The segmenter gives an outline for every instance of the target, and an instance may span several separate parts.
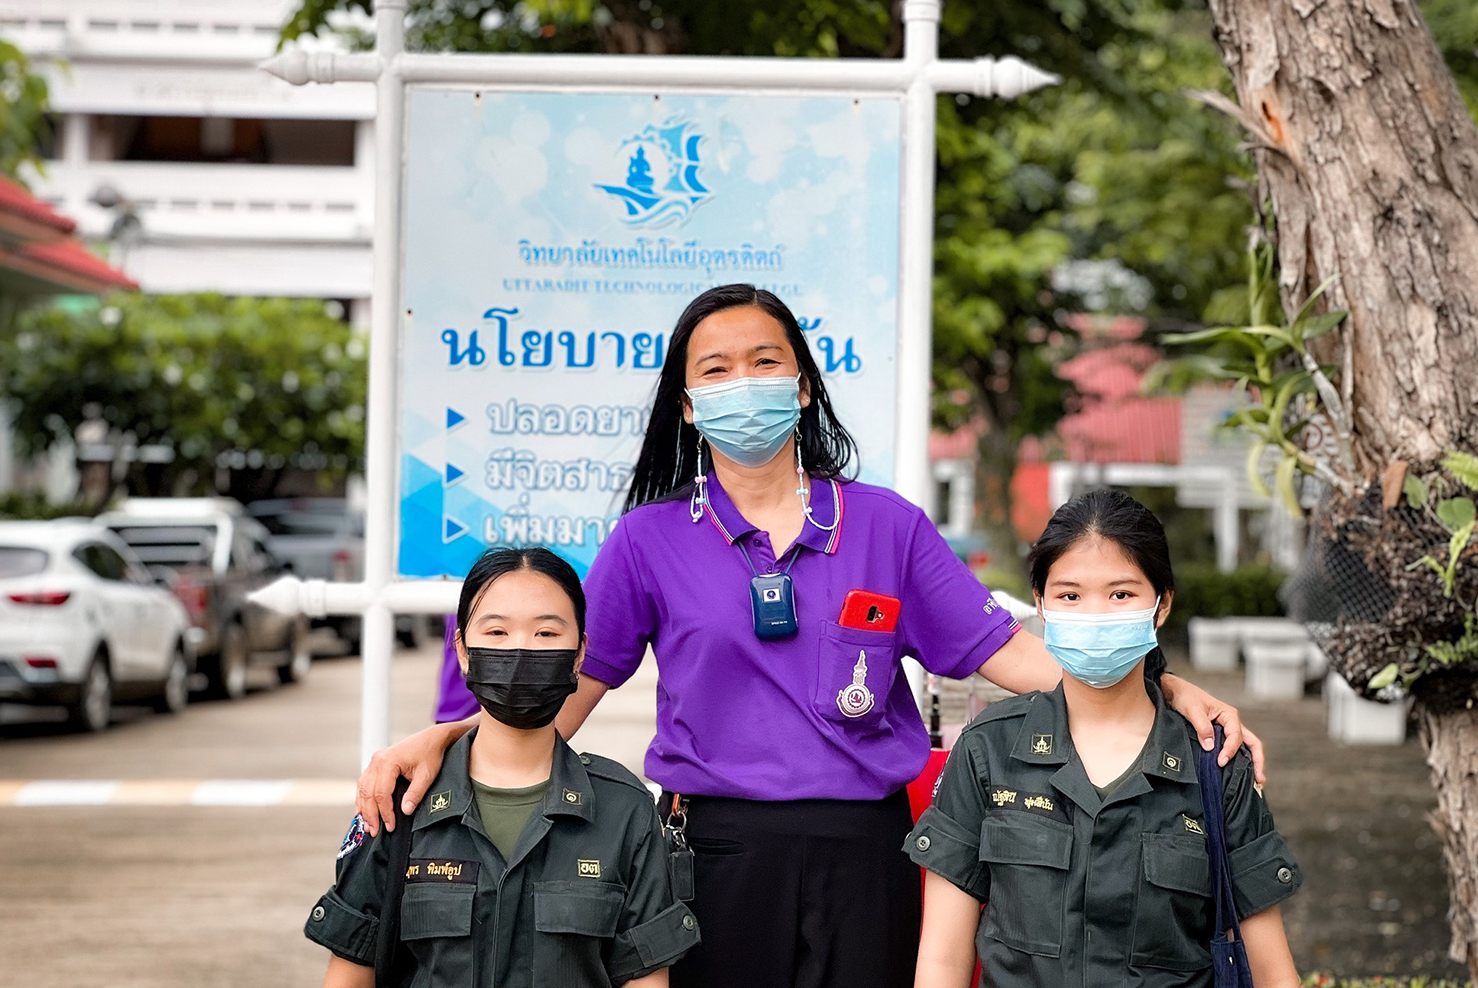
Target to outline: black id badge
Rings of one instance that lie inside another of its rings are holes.
[[[683,841],[679,846],[675,846],[669,854],[668,862],[673,894],[676,900],[683,902],[692,902],[695,896],[694,861],[694,852]]]
[[[751,582],[751,600],[754,630],[757,637],[762,640],[779,640],[795,635],[798,629],[792,579],[787,573],[754,576]]]

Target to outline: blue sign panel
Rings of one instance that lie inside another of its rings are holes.
[[[745,281],[773,291],[796,311],[843,422],[860,442],[862,480],[892,483],[899,248],[899,101],[895,98],[481,92],[413,87],[408,97],[401,389],[398,572],[403,577],[461,577],[483,547],[496,544],[547,544],[584,573],[620,512],[672,326],[688,301],[713,285]]]

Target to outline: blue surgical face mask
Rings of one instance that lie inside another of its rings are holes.
[[[1068,675],[1095,688],[1106,689],[1120,682],[1157,643],[1155,620],[1159,605],[1158,597],[1154,606],[1144,610],[1095,613],[1043,610],[1045,646]]]
[[[745,377],[686,391],[692,403],[694,426],[713,448],[735,462],[748,467],[758,467],[771,461],[783,448],[795,430],[800,418],[799,373],[795,378]]]

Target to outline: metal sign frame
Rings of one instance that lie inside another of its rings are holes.
[[[364,575],[359,583],[283,578],[253,596],[268,607],[311,615],[362,613],[361,761],[389,742],[390,671],[396,613],[447,613],[454,610],[460,584],[451,580],[397,580],[394,562],[397,493],[398,363],[402,314],[403,181],[407,86],[420,83],[585,91],[690,90],[803,93],[862,92],[900,96],[903,102],[901,201],[896,364],[895,490],[928,510],[932,500],[927,445],[930,412],[932,243],[933,239],[936,95],[947,92],[1008,99],[1061,80],[1015,57],[941,60],[937,57],[941,0],[904,0],[904,56],[900,59],[825,59],[599,55],[424,54],[404,51],[406,0],[376,0],[376,49],[362,53],[288,51],[262,63],[262,68],[292,84],[362,81],[377,84],[372,297],[368,378],[366,462],[367,497]]]

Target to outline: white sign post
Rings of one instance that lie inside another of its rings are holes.
[[[744,280],[774,287],[803,320],[846,423],[862,441],[864,475],[929,509],[932,496],[927,450],[930,402],[931,300],[936,94],[1011,98],[1058,80],[1018,59],[939,60],[937,50],[940,0],[905,0],[905,56],[898,60],[742,58],[651,56],[418,54],[404,52],[405,0],[376,0],[376,50],[358,54],[288,52],[262,66],[292,84],[373,81],[377,87],[374,267],[368,383],[366,553],[362,583],[283,579],[255,595],[268,606],[310,614],[363,613],[362,759],[388,743],[393,614],[452,612],[468,553],[510,535],[552,543],[583,571],[619,501],[640,428],[621,421],[651,393],[666,332],[685,302],[709,285]],[[785,161],[763,161],[769,124],[774,138],[797,144],[809,183],[823,157],[833,188],[785,189]],[[726,179],[758,187],[775,223],[757,223],[751,240],[735,225],[736,211],[755,190],[723,196]],[[863,191],[843,230],[806,212],[840,191]],[[569,214],[520,207],[557,170]],[[790,246],[817,235],[834,238],[835,264]],[[531,157],[550,166],[545,176],[501,167]],[[509,233],[486,212],[494,206],[533,235]],[[489,398],[465,410],[447,398],[470,390]],[[489,384],[449,387],[481,371]],[[869,197],[887,204],[891,217],[868,210]]]

